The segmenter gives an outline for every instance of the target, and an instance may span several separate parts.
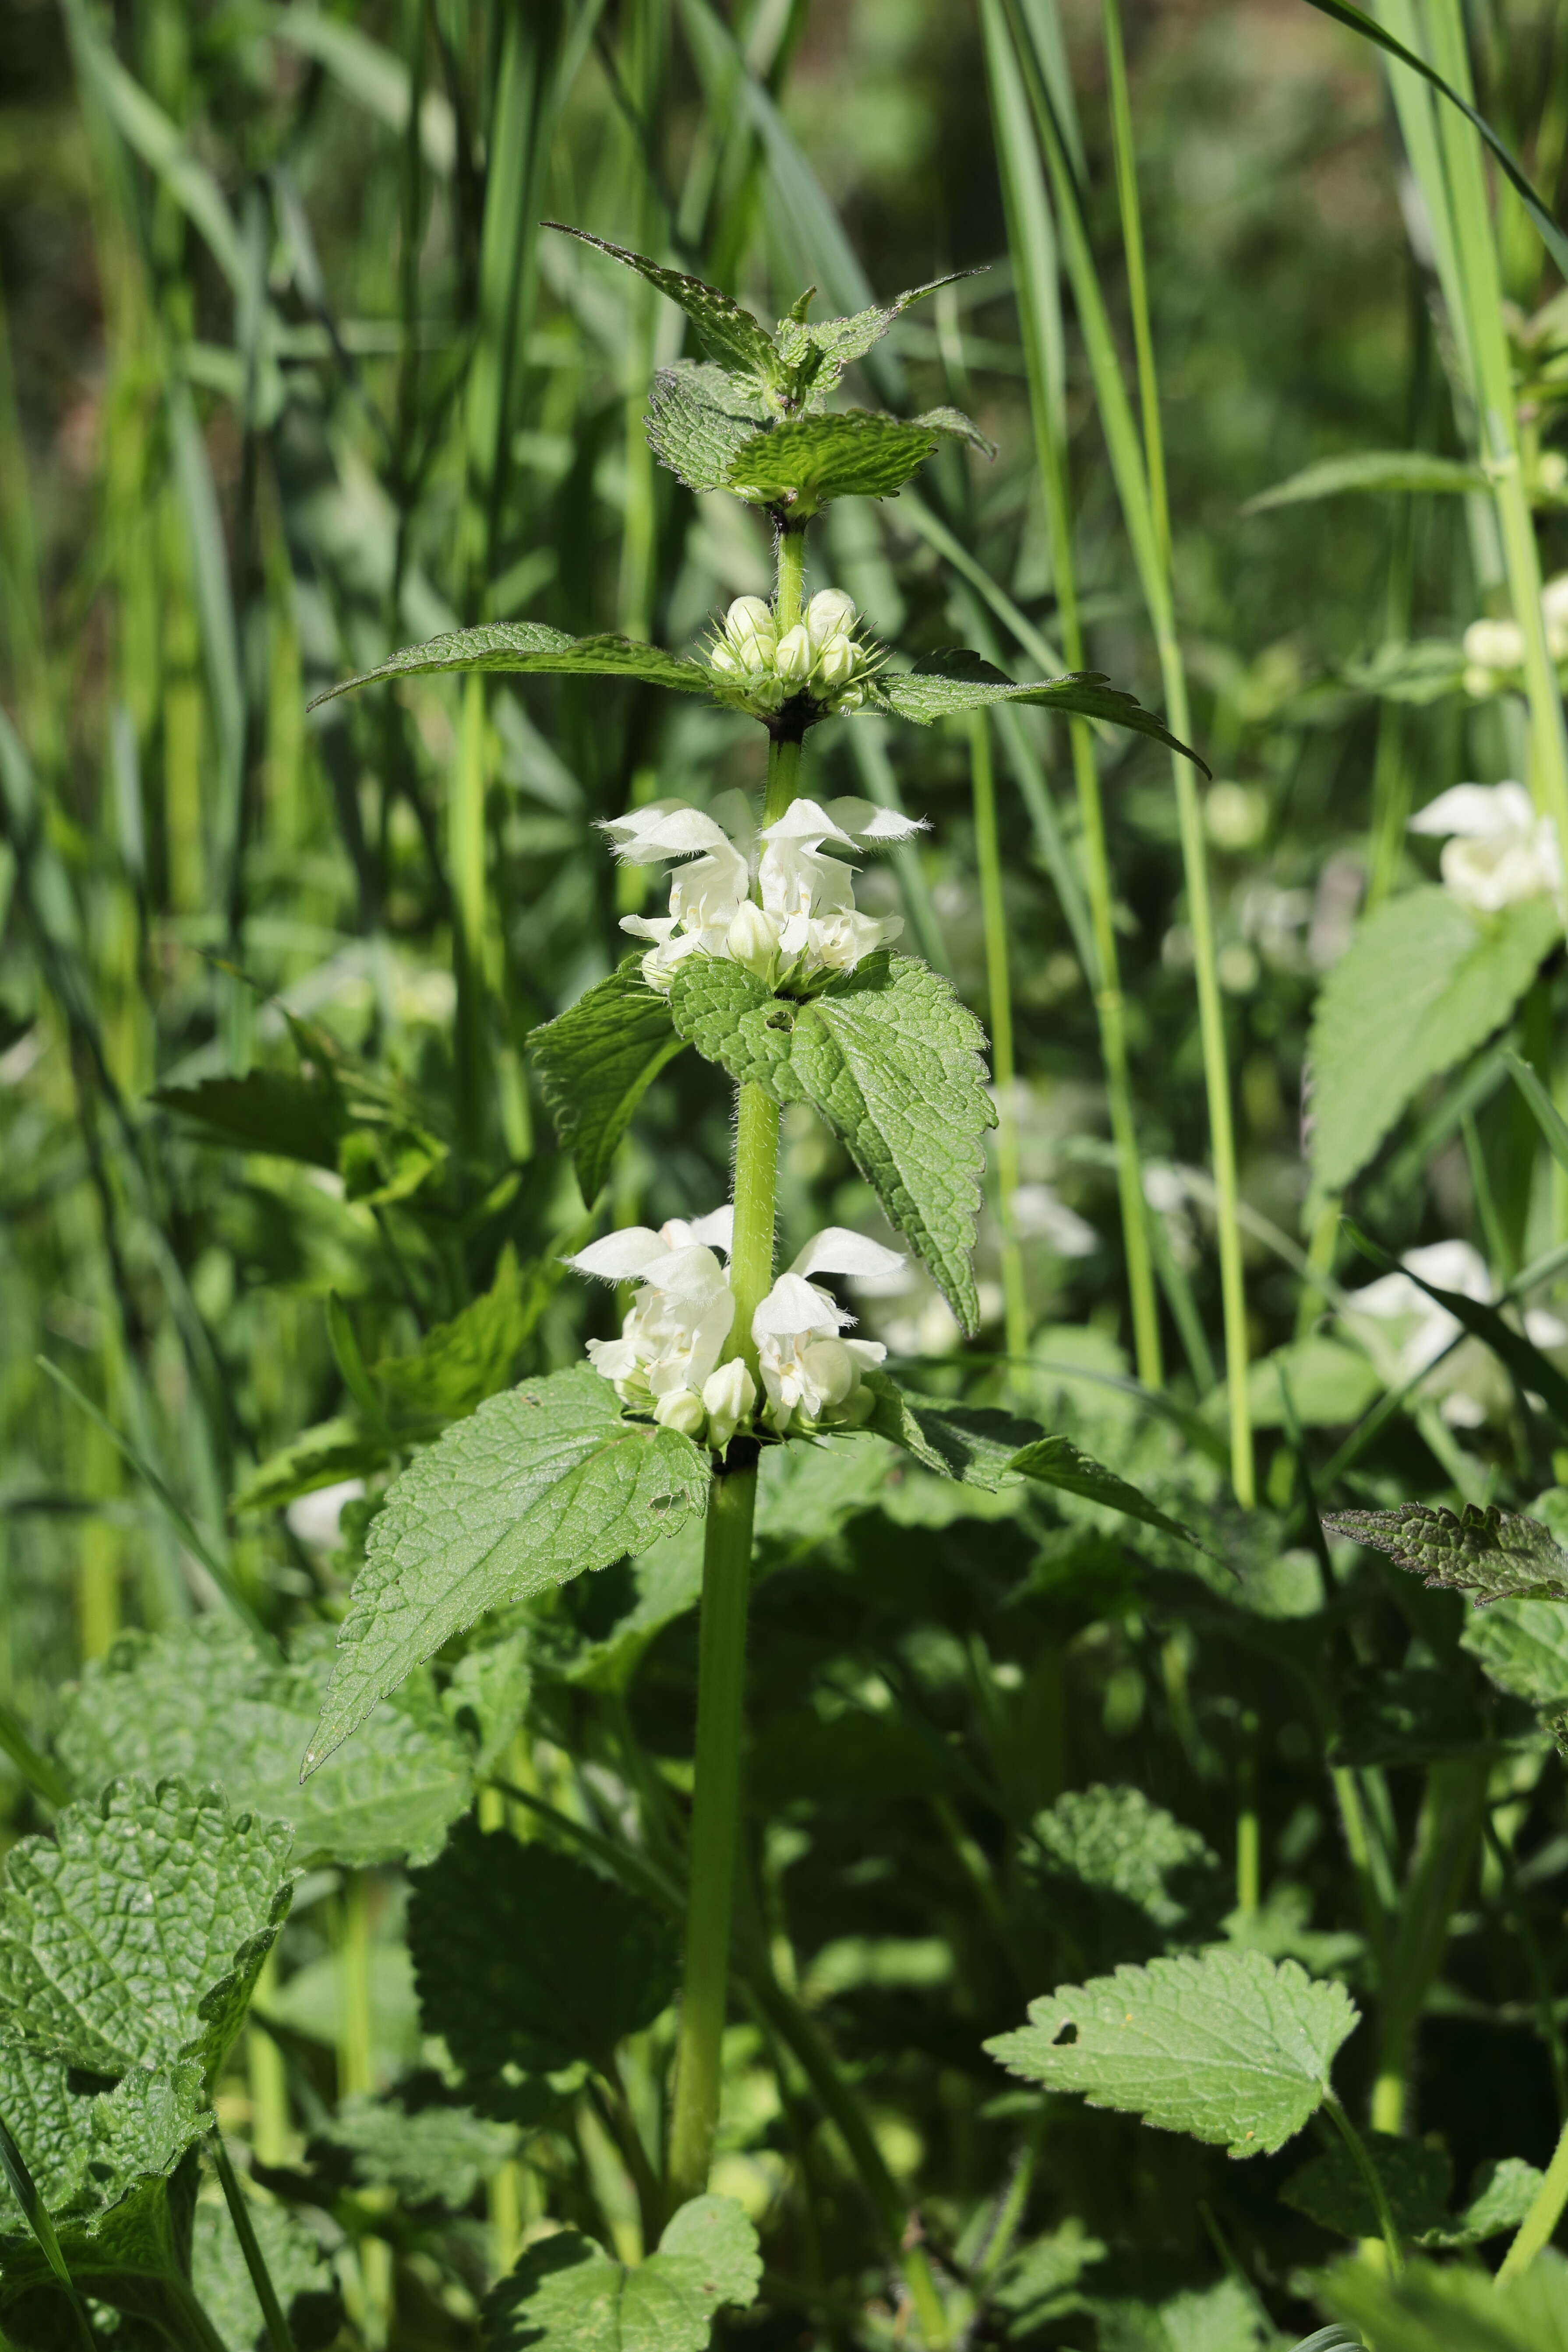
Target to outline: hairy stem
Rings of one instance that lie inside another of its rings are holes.
[[[778,630],[781,635],[800,620],[804,598],[805,549],[805,525],[784,523],[778,526],[775,547],[776,571],[774,609]]]
[[[1549,2242],[1568,2200],[1568,2126],[1564,2126],[1550,2165],[1540,2188],[1496,2275],[1496,2284],[1501,2288],[1521,2273]]]
[[[705,2189],[720,2106],[739,1809],[747,1612],[757,1475],[753,1450],[751,1465],[715,1477],[706,1526],[700,1636],[698,1717],[685,1958],[668,2173],[670,2203],[675,2207]]]

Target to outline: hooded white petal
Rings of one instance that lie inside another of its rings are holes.
[[[859,842],[873,843],[903,840],[929,828],[927,820],[910,817],[858,797],[843,796],[827,803],[827,812],[837,827]]]
[[[790,1273],[805,1278],[817,1272],[886,1278],[903,1270],[906,1262],[902,1253],[889,1249],[849,1229],[830,1226],[815,1234],[791,1265]]]
[[[642,1277],[647,1268],[668,1255],[669,1245],[661,1234],[647,1227],[635,1226],[618,1230],[561,1261],[574,1271],[611,1282],[620,1282]]]
[[[1443,793],[1409,820],[1409,830],[1426,835],[1450,835],[1474,838],[1489,838],[1531,827],[1535,813],[1527,790],[1515,781],[1490,786],[1464,782]]]

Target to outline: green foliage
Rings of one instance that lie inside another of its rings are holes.
[[[609,2073],[613,2051],[626,2035],[647,2026],[669,2002],[676,1982],[676,1941],[668,1919],[595,1872],[543,1844],[482,1833],[469,1822],[460,1827],[438,1859],[416,1877],[408,1927],[425,2029],[443,2036],[473,2095],[494,2111],[510,2067],[527,2074],[556,2072],[584,2060]]]
[[[1460,493],[1486,487],[1486,478],[1479,468],[1423,450],[1363,451],[1321,460],[1251,499],[1243,511],[1252,515],[1282,506],[1350,492]]]
[[[239,2027],[257,1974],[289,1905],[286,1866],[293,1836],[287,1825],[232,1813],[223,1792],[168,1779],[153,1787],[128,1777],[111,1781],[98,1800],[67,1808],[58,1818],[55,1840],[28,1839],[10,1850],[0,1895],[0,2014],[35,2047],[90,2073],[118,2076],[130,2069],[194,2059],[210,2079]]]
[[[332,1637],[324,1626],[297,1638],[289,1663],[280,1667],[262,1658],[245,1633],[219,1616],[156,1635],[122,1634],[108,1658],[89,1666],[79,1685],[68,1697],[58,1734],[58,1757],[73,1786],[86,1795],[120,1774],[173,1769],[195,1786],[216,1781],[232,1807],[291,1825],[296,1862],[324,1861],[356,1866],[432,1855],[472,1795],[468,1751],[427,1689],[416,1685],[370,1715],[351,1748],[335,1754],[300,1785],[300,1766],[326,1696],[332,1665]]]
[[[1502,1025],[1561,933],[1560,919],[1549,899],[1536,899],[1481,923],[1445,890],[1423,887],[1390,900],[1367,918],[1323,984],[1311,1030],[1313,1167],[1317,1182],[1327,1190],[1341,1190],[1370,1161],[1400,1115],[1426,1082],[1452,1066]]]
[[[755,2299],[762,2273],[755,2231],[738,2205],[728,2197],[707,2195],[684,2203],[669,2221],[654,2252],[630,2269],[574,2231],[561,2232],[531,2250],[492,2295],[487,2308],[487,2343],[501,2352],[541,2343],[548,2352],[703,2352],[715,2312],[723,2307],[747,2308]]]
[[[1463,2212],[1449,2216],[1454,2168],[1446,2151],[1416,2140],[1369,2130],[1363,2135],[1364,2147],[1379,2178],[1396,2231],[1402,2239],[1436,2246],[1468,2246],[1518,2227],[1541,2184],[1540,2171],[1514,2158],[1483,2168]],[[1310,2160],[1280,2191],[1284,2201],[1337,2235],[1353,2240],[1377,2235],[1381,2226],[1370,2190],[1348,2147],[1341,2143]]]
[[[637,272],[679,306],[692,321],[703,346],[712,360],[732,372],[768,380],[775,365],[776,349],[774,340],[752,315],[723,292],[691,276],[668,268],[637,253],[565,223],[551,221],[543,225],[604,252]]]
[[[930,1471],[994,1493],[1009,1481],[1020,1446],[1032,1436],[1032,1425],[994,1409],[967,1407],[908,1393],[886,1373],[873,1372],[868,1381],[877,1401],[867,1429],[897,1443]]]
[[[803,1003],[775,997],[742,967],[716,959],[688,959],[676,971],[669,1003],[677,1029],[739,1081],[760,1084],[777,1102],[808,1101],[839,1137],[895,1226],[942,1287],[966,1331],[978,1328],[979,1311],[972,1263],[983,1157],[980,1138],[996,1121],[982,1059],[984,1034],[942,976],[910,958],[879,952]]]
[[[1443,1506],[1405,1504],[1385,1511],[1354,1510],[1326,1514],[1323,1523],[1329,1531],[1385,1552],[1399,1567],[1419,1576],[1425,1584],[1469,1591],[1483,1603],[1504,1599],[1568,1599],[1568,1555],[1541,1522],[1497,1505],[1465,1505],[1458,1515]]]
[[[1255,2352],[1263,2331],[1258,2304],[1238,2277],[1225,2277],[1207,2288],[1183,2290],[1156,2301],[1142,2297],[1093,2297],[1090,2305],[1097,2318],[1100,2352]]]
[[[673,1027],[669,1002],[642,982],[639,956],[632,955],[552,1022],[532,1032],[528,1044],[562,1148],[572,1154],[583,1199],[591,1206],[605,1183],[617,1146],[647,1086],[686,1042]]]
[[[1030,2004],[1028,2025],[984,2045],[1010,2071],[1055,2090],[1082,2092],[1089,2104],[1137,2114],[1149,2125],[1224,2146],[1234,2158],[1270,2153],[1299,2133],[1327,2095],[1332,2058],[1357,2021],[1357,2011],[1341,1985],[1314,1983],[1293,1960],[1274,1964],[1257,1952],[1215,1949],[1195,1958],[1158,1958],[1144,1968],[1124,1967],[1083,1987],[1065,1987]]]
[[[1110,1910],[1113,1923],[1129,1907],[1163,1935],[1179,1933],[1190,1919],[1194,1906],[1210,1908],[1220,1877],[1220,1865],[1203,1836],[1133,1788],[1097,1785],[1065,1794],[1031,1823],[1032,1861],[1042,1877],[1058,1885],[1068,1881]]]
[[[374,1706],[455,1634],[502,1602],[520,1600],[642,1549],[654,1530],[671,1531],[705,1507],[710,1474],[707,1457],[677,1431],[625,1419],[609,1385],[582,1364],[491,1399],[417,1459],[395,1484],[373,1527],[350,1612],[342,1628],[332,1681],[305,1762],[316,1771]]]
[[[342,2326],[342,2311],[320,2242],[286,2206],[252,2197],[248,2206],[252,2226],[298,2352],[323,2352]],[[227,2352],[269,2352],[262,2313],[226,2206],[212,2198],[198,2200],[193,2219],[191,2263],[192,2284]]]
[[[351,2158],[354,2181],[371,2189],[391,2189],[403,2202],[417,2207],[437,2202],[459,2210],[469,2203],[479,2187],[515,2152],[519,2137],[514,2126],[485,2117],[464,2106],[441,2104],[413,2109],[360,2094],[343,2099],[324,2137]]]
[[[1465,1649],[1479,1660],[1489,1677],[1502,1689],[1539,1707],[1554,1709],[1568,1704],[1568,1612],[1560,1601],[1503,1600],[1470,1615],[1460,1639]]]
[[[999,704],[1026,704],[1095,719],[1151,738],[1191,759],[1206,774],[1205,764],[1131,695],[1110,686],[1100,672],[1086,672],[1045,681],[1016,685],[977,654],[962,647],[931,653],[910,672],[882,674],[873,680],[868,690],[872,705],[916,724],[930,725],[943,718]]]
[[[1501,2286],[1480,2266],[1413,2261],[1396,2280],[1367,2258],[1336,2264],[1322,2282],[1321,2301],[1382,2352],[1552,2352],[1568,2325],[1568,2260],[1546,2251],[1520,2276]]]
[[[689,488],[704,493],[729,488],[731,460],[755,436],[757,425],[769,415],[765,398],[748,383],[710,363],[683,362],[655,374],[644,426],[654,455]]]
[[[1211,1549],[1204,1540],[1156,1507],[1131,1484],[1086,1454],[1065,1436],[1049,1434],[1019,1450],[1008,1467],[1026,1477],[1076,1495],[1145,1524],[1203,1551]]]
[[[709,674],[701,664],[613,633],[575,638],[542,624],[489,624],[442,634],[421,644],[405,646],[370,669],[338,682],[315,698],[312,709],[363,686],[398,677],[469,672],[635,678],[689,693],[707,693]]]
[[[746,499],[803,520],[832,500],[847,496],[883,498],[894,495],[936,449],[943,428],[863,409],[789,420],[741,444],[731,458],[725,484]]]

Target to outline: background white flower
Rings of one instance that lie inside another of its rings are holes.
[[[649,986],[667,987],[675,966],[694,952],[739,961],[774,986],[808,980],[821,972],[851,971],[864,956],[899,937],[902,918],[873,918],[860,913],[854,904],[853,870],[845,857],[922,831],[924,824],[851,796],[823,804],[803,798],[758,836],[746,836],[747,813],[726,811],[729,824],[679,802],[655,803],[605,824],[618,858],[639,866],[689,859],[672,874],[668,915],[658,918],[625,916],[622,929],[653,943],[641,967]]]
[[[1479,1427],[1494,1406],[1505,1410],[1510,1391],[1491,1353],[1478,1340],[1463,1339],[1463,1325],[1413,1277],[1481,1304],[1494,1304],[1496,1292],[1489,1268],[1479,1252],[1468,1242],[1451,1239],[1405,1252],[1401,1267],[1347,1295],[1344,1315],[1353,1332],[1357,1318],[1369,1318],[1386,1329],[1396,1346],[1395,1374],[1402,1382],[1436,1366],[1427,1392],[1437,1399],[1443,1418],[1456,1427]],[[1568,1337],[1568,1328],[1545,1309],[1532,1309],[1523,1317],[1527,1335],[1542,1349],[1561,1345]]]
[[[1526,789],[1510,780],[1490,787],[1471,782],[1456,786],[1442,793],[1409,821],[1412,833],[1451,835],[1439,859],[1443,883],[1457,898],[1479,911],[1494,913],[1519,903],[1556,893],[1562,886],[1562,864],[1555,824],[1550,817],[1538,814]]]

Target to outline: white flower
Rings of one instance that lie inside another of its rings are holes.
[[[704,1383],[700,1401],[708,1415],[708,1444],[716,1451],[722,1452],[740,1425],[750,1421],[756,1402],[755,1381],[738,1356],[722,1364]]]
[[[858,618],[852,600],[841,591],[826,590],[812,597],[801,620],[781,634],[773,609],[756,596],[742,597],[732,603],[717,632],[710,656],[714,690],[719,698],[765,718],[776,713],[791,698],[808,693],[820,710],[855,710],[865,703],[864,684],[880,658],[877,649],[855,637]]]
[[[1052,1187],[1041,1181],[1020,1184],[1013,1193],[1010,1206],[1014,1230],[1018,1238],[1042,1238],[1059,1257],[1076,1258],[1092,1255],[1099,1246],[1099,1237],[1093,1227],[1064,1203]]]
[[[1395,1381],[1408,1381],[1437,1366],[1425,1391],[1437,1400],[1442,1418],[1455,1427],[1480,1426],[1492,1408],[1506,1412],[1510,1391],[1490,1353],[1479,1340],[1464,1338],[1461,1322],[1412,1277],[1482,1304],[1495,1304],[1496,1293],[1489,1269],[1478,1251],[1466,1241],[1451,1240],[1410,1250],[1402,1258],[1402,1267],[1348,1295],[1344,1307],[1352,1328],[1357,1318],[1369,1317],[1378,1325],[1389,1327],[1398,1352],[1392,1370]],[[1540,1348],[1552,1348],[1568,1339],[1568,1328],[1546,1309],[1531,1309],[1522,1317],[1527,1336]]]
[[[613,1382],[623,1402],[653,1413],[661,1423],[695,1435],[707,1417],[700,1392],[719,1364],[734,1321],[734,1298],[715,1249],[730,1250],[733,1211],[726,1207],[697,1221],[671,1220],[656,1231],[644,1227],[625,1228],[563,1261],[577,1271],[614,1282],[637,1279],[642,1286],[623,1322],[619,1339],[588,1341],[586,1354],[596,1371]]]
[[[847,853],[907,838],[923,828],[923,824],[853,797],[821,804],[803,798],[744,848],[734,836],[743,832],[744,819],[738,816],[729,831],[710,815],[675,801],[652,803],[605,824],[619,858],[638,865],[689,858],[673,872],[668,917],[623,917],[622,929],[653,943],[641,967],[648,985],[667,989],[673,968],[694,952],[740,961],[773,986],[798,985],[821,974],[852,971],[863,957],[900,935],[902,919],[864,916],[855,908],[852,866],[828,852],[828,844]]]
[[[863,1372],[883,1361],[887,1349],[879,1343],[839,1337],[856,1319],[808,1276],[825,1272],[884,1277],[902,1265],[901,1256],[845,1228],[828,1228],[814,1236],[755,1310],[751,1326],[766,1397],[763,1416],[776,1433],[863,1423],[874,1407],[874,1395],[864,1384]]]
[[[1410,831],[1429,835],[1449,835],[1439,862],[1444,884],[1458,899],[1479,912],[1493,913],[1532,898],[1557,894],[1562,886],[1562,866],[1555,824],[1550,817],[1538,814],[1526,789],[1515,781],[1494,785],[1461,784],[1443,793],[1410,821]]]

